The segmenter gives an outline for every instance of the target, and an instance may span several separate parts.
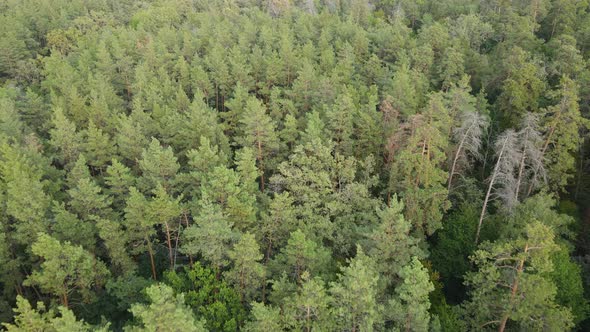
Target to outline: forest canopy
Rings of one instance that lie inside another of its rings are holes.
[[[590,1],[581,0],[0,0],[0,327],[9,331],[590,331]]]

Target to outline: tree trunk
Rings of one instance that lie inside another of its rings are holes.
[[[169,261],[171,270],[173,267],[173,253],[171,240],[171,236],[170,229],[168,223],[169,222],[164,222],[165,229],[166,233],[166,238],[169,256]]]
[[[515,191],[515,202],[518,202],[518,198],[520,190],[520,187],[522,179],[522,175],[525,167],[526,155],[526,145],[522,150],[522,155],[519,166],[519,170],[517,178],[516,186]],[[525,145],[528,140],[528,135],[529,133],[527,129],[527,133],[523,142]]]
[[[508,318],[509,318],[510,312],[512,306],[518,290],[519,284],[519,278],[523,271],[524,266],[525,258],[522,258],[519,263],[519,265],[517,269],[517,273],[514,280],[511,288],[510,303],[510,307],[503,317],[501,321],[500,326],[498,330],[500,332],[504,332]],[[525,256],[528,251],[528,244],[525,244],[524,252]]]
[[[455,173],[456,164],[460,155],[467,136],[471,129],[473,125],[468,128],[468,129],[462,138],[454,157],[452,167],[449,175],[448,184],[448,192],[450,192],[452,181],[453,176]]]
[[[501,159],[503,155],[506,144],[506,140],[502,146],[502,148],[500,152],[490,181],[484,201],[483,205],[478,224],[475,241],[476,245],[478,242],[481,228],[485,214],[487,206],[495,180],[497,175]]]
[[[151,269],[152,275],[153,280],[157,280],[156,273],[154,257],[154,254],[152,248],[151,243],[148,239],[147,243],[149,256],[150,256]]]

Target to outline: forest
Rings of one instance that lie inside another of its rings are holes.
[[[306,331],[590,331],[590,0],[0,0],[0,330],[65,332],[76,331]]]

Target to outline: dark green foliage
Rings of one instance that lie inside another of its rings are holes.
[[[206,322],[206,327],[211,330],[222,331],[235,331],[238,326],[245,320],[246,314],[245,310],[241,302],[239,293],[228,285],[225,281],[218,279],[215,272],[211,269],[203,266],[199,263],[195,263],[192,268],[186,267],[183,272],[170,272],[165,274],[164,282],[171,286],[176,293],[185,293],[185,301],[199,317],[203,317]]]

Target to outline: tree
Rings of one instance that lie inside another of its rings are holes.
[[[228,254],[232,244],[236,237],[236,233],[233,229],[233,225],[220,210],[218,206],[212,204],[204,205],[197,219],[197,223],[187,228],[183,233],[184,239],[181,251],[191,255],[201,254],[203,258],[211,263],[216,273],[218,278],[220,277],[221,269],[229,264],[229,258]]]
[[[335,104],[326,111],[327,122],[327,126],[334,142],[336,151],[346,156],[352,155],[354,143],[352,139],[353,129],[353,119],[359,115],[357,108],[348,92],[346,91],[336,98]]]
[[[139,162],[139,167],[142,173],[142,177],[138,180],[142,189],[148,192],[156,188],[157,184],[161,184],[164,188],[169,189],[175,176],[179,169],[180,165],[179,165],[171,147],[163,147],[156,138],[152,138],[148,148],[143,150],[142,154],[142,158]]]
[[[218,274],[212,269],[197,262],[191,267],[184,267],[182,272],[170,271],[164,273],[165,279],[165,283],[171,286],[175,292],[184,294],[186,304],[192,308],[201,317],[205,320],[205,325],[209,330],[226,331],[235,331],[246,318],[246,311],[240,298],[240,294],[223,279],[218,279]]]
[[[97,127],[91,120],[87,128],[83,133],[84,138],[82,147],[87,158],[89,158],[89,164],[96,169],[102,170],[114,155],[115,151],[109,135],[103,132],[103,130]]]
[[[307,272],[304,272],[301,278],[302,284],[297,293],[286,300],[285,307],[285,320],[289,327],[293,329],[309,332],[315,330],[328,330],[333,328],[332,308],[330,307],[331,299],[327,292],[325,285],[322,279],[318,277],[311,278]]]
[[[263,192],[265,188],[265,179],[266,163],[271,156],[275,153],[279,146],[279,142],[277,134],[275,130],[276,126],[272,120],[266,113],[266,107],[257,99],[252,97],[246,101],[246,108],[240,121],[243,127],[243,131],[244,135],[241,139],[241,145],[253,148],[256,152],[256,158],[260,175],[260,188]]]
[[[152,218],[147,217],[149,210],[149,202],[135,187],[131,187],[124,211],[125,215],[123,224],[127,235],[127,244],[132,246],[131,253],[136,255],[142,253],[148,252],[150,260],[152,278],[156,281],[156,268],[154,258],[154,253],[153,242],[156,234],[155,225],[156,221]]]
[[[555,286],[545,275],[553,270],[551,255],[557,248],[552,230],[538,221],[529,219],[525,227],[511,237],[499,240],[493,243],[484,242],[471,258],[478,268],[477,272],[468,273],[466,283],[470,288],[470,300],[465,303],[465,308],[471,328],[479,329],[489,326],[497,326],[499,331],[504,331],[509,321],[516,323],[523,329],[535,329],[568,330],[572,325],[572,316],[570,310],[556,304],[555,299],[557,290]]]
[[[486,211],[489,200],[490,202],[492,191],[497,181],[505,186],[509,193],[514,193],[514,189],[513,185],[514,181],[514,170],[521,158],[517,145],[517,135],[513,130],[509,129],[497,138],[497,139],[494,145],[497,158],[493,171],[488,180],[489,182],[478,224],[475,239],[476,244],[479,240],[479,236]]]
[[[449,173],[447,190],[450,192],[452,184],[453,177],[456,173],[460,160],[465,160],[469,156],[477,159],[481,158],[479,150],[480,150],[482,143],[482,139],[488,126],[488,122],[486,118],[478,113],[474,112],[466,112],[462,114],[461,125],[453,130],[453,137],[458,144],[453,159],[451,169]]]
[[[80,294],[85,302],[91,302],[93,295],[92,288],[102,286],[109,273],[104,263],[98,260],[92,255],[80,246],[75,246],[68,242],[62,243],[48,235],[44,233],[40,233],[37,240],[32,245],[32,253],[44,259],[39,270],[35,270],[24,282],[25,285],[37,285],[44,291],[50,293],[59,297],[61,304],[67,308],[69,304],[69,300],[73,293]]]
[[[404,282],[395,288],[396,296],[389,302],[390,310],[390,314],[396,326],[405,331],[425,331],[429,330],[430,322],[430,316],[429,312],[430,306],[429,293],[433,291],[434,287],[429,278],[428,272],[417,258],[413,257],[411,261],[401,269],[400,276]]]
[[[55,310],[46,310],[45,306],[42,301],[37,303],[37,307],[35,310],[26,299],[19,295],[16,300],[17,307],[13,309],[15,315],[14,320],[14,324],[2,323],[8,332],[27,331],[40,331],[57,332],[78,331],[82,332],[89,331],[99,331],[104,330],[99,328],[93,329],[82,320],[77,320],[72,311],[65,307],[60,306],[58,309],[60,316],[56,316]],[[108,324],[104,327],[105,332],[108,328]]]
[[[259,246],[254,236],[249,233],[241,234],[240,240],[235,244],[233,248],[228,254],[229,258],[233,261],[233,268],[225,273],[226,279],[238,289],[242,301],[245,302],[253,297],[257,290],[265,282],[265,271],[264,267],[260,262],[264,256],[260,251]]]
[[[262,215],[261,221],[258,225],[258,230],[257,232],[265,245],[265,264],[269,261],[274,249],[282,247],[288,234],[290,234],[295,227],[296,223],[296,218],[293,206],[293,199],[288,192],[284,192],[275,194],[270,203],[266,213]]]
[[[291,279],[300,284],[303,273],[306,272],[311,275],[316,276],[326,270],[330,257],[329,252],[322,246],[307,238],[303,232],[299,229],[291,233],[287,244],[275,258],[271,265],[271,270],[278,274],[282,272],[286,273]]]
[[[119,211],[124,208],[125,199],[129,193],[129,188],[135,185],[136,179],[132,174],[130,169],[116,159],[113,159],[108,167],[104,178],[107,188],[104,192],[112,198],[114,208]]]
[[[174,198],[169,195],[162,185],[158,183],[155,190],[153,191],[154,197],[149,203],[147,212],[145,217],[152,221],[151,223],[161,226],[166,236],[166,242],[168,250],[170,268],[173,269],[175,266],[175,249],[172,244],[174,232],[179,232],[180,221],[179,221],[182,210],[180,204],[180,198]],[[178,218],[178,222],[174,221]]]
[[[514,191],[514,203],[509,203],[510,206],[518,201],[519,195],[524,181],[528,180],[533,188],[538,186],[538,178],[544,178],[545,174],[541,144],[542,140],[538,125],[538,118],[534,115],[529,113],[524,116],[521,129],[518,133],[519,150],[520,158]]]
[[[253,302],[251,312],[252,312],[253,320],[246,323],[244,327],[244,331],[251,332],[282,331],[282,324],[281,320],[280,309],[264,305],[263,303]]]
[[[50,206],[50,198],[45,192],[44,182],[42,180],[44,173],[40,166],[24,154],[22,150],[16,147],[9,146],[4,143],[0,147],[0,172],[2,176],[2,185],[4,193],[5,207],[5,212],[15,220],[10,226],[14,231],[13,237],[18,243],[26,245],[31,243],[31,236],[35,237],[37,233],[48,231],[48,224],[47,213]]]
[[[396,280],[400,278],[399,274],[403,267],[409,264],[413,257],[424,258],[425,254],[420,247],[420,239],[415,237],[410,234],[411,228],[411,223],[404,219],[403,212],[404,204],[394,196],[391,201],[389,206],[379,211],[380,224],[369,234],[369,238],[372,240],[367,254],[374,259],[376,263],[383,281],[387,283],[386,287],[394,284]]]
[[[78,159],[78,155],[82,150],[82,135],[77,131],[75,123],[74,123],[67,118],[61,108],[54,108],[52,119],[53,128],[49,130],[51,138],[50,141],[51,146],[59,152],[58,159],[63,165],[69,165]]]
[[[130,311],[138,322],[138,325],[129,327],[124,330],[129,331],[140,331],[153,332],[158,331],[171,332],[175,331],[202,332],[206,331],[204,323],[196,318],[190,308],[185,305],[184,297],[182,294],[174,295],[172,288],[163,284],[159,284],[148,287],[145,291],[150,302],[149,304],[136,304],[132,305]]]
[[[411,131],[403,149],[399,153],[393,166],[391,181],[396,181],[393,188],[403,191],[403,199],[406,207],[405,214],[408,219],[413,225],[414,230],[426,236],[432,234],[441,227],[441,220],[444,212],[450,206],[447,197],[447,191],[444,185],[447,181],[447,173],[441,167],[446,158],[446,153],[450,131],[451,120],[440,94],[435,94],[430,96],[430,101],[421,114],[414,115],[411,119],[410,129]]]
[[[544,140],[541,151],[545,161],[549,183],[552,189],[557,190],[562,190],[572,178],[575,167],[575,154],[578,146],[579,132],[581,128],[590,126],[581,116],[578,101],[579,98],[575,82],[566,77],[562,77],[559,89],[551,95],[559,102],[555,105],[548,107],[541,121],[541,126],[544,130]],[[531,186],[528,191],[530,195],[532,187]]]
[[[379,281],[379,275],[376,269],[374,261],[363,253],[360,245],[357,249],[357,256],[353,259],[349,260],[349,266],[343,267],[342,272],[338,277],[338,281],[330,284],[330,293],[333,298],[332,306],[336,309],[334,313],[337,328],[342,330],[357,331],[373,331],[375,326],[381,323],[380,310],[380,305],[377,301],[377,285]]]

